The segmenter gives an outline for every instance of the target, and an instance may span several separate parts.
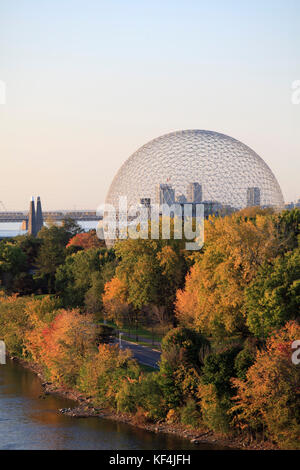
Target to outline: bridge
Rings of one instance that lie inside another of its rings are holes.
[[[71,218],[77,221],[98,221],[102,219],[102,217],[96,214],[96,211],[43,211],[43,217],[45,221],[49,220],[54,221],[61,221],[66,218]],[[16,222],[28,222],[29,216],[28,210],[24,212],[6,211],[2,211],[0,214],[0,223],[9,222],[7,223]]]

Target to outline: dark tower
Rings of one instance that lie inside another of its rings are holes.
[[[43,226],[43,218],[41,202],[39,195],[37,198],[36,215],[36,233],[38,233],[41,229]]]
[[[36,229],[36,225],[35,208],[34,197],[32,197],[30,203],[28,219],[28,234],[34,236],[36,236],[37,232]]]

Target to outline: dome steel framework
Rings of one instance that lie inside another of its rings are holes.
[[[189,183],[199,183],[201,187],[201,195],[202,201],[213,201],[239,210],[249,205],[249,190],[255,194],[259,205],[266,206],[282,207],[284,203],[280,186],[268,165],[251,149],[239,141],[226,135],[211,131],[201,130],[184,130],[163,135],[145,144],[126,160],[113,179],[107,195],[106,202],[118,207],[119,196],[127,196],[128,205],[139,204],[142,199],[150,199],[151,204],[157,202],[157,185],[167,185],[175,190],[175,197],[176,201],[187,199],[188,187]]]

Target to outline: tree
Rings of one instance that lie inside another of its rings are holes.
[[[300,432],[300,382],[299,365],[292,364],[292,342],[300,339],[300,325],[292,320],[267,340],[266,348],[257,352],[256,361],[249,369],[246,376],[246,380],[235,379],[231,380],[236,389],[235,404],[231,409],[234,425],[242,431],[247,431],[252,434],[258,433],[265,433],[267,437],[277,443],[283,448],[300,448],[299,436]]]
[[[132,358],[130,350],[120,350],[118,346],[114,346],[105,344],[99,344],[98,351],[92,358],[87,358],[82,365],[78,382],[78,386],[81,391],[91,396],[95,405],[108,407],[117,408],[117,395],[121,388],[124,381],[133,381],[138,379],[140,370],[137,363]]]
[[[0,241],[0,272],[5,273],[10,273],[11,275],[15,275],[19,272],[25,268],[26,259],[25,255],[19,246],[12,242]]]
[[[166,402],[170,408],[175,408],[184,403],[185,400],[195,397],[199,384],[199,375],[201,370],[203,357],[209,352],[210,344],[201,334],[186,328],[176,328],[169,331],[163,340],[161,345],[162,351],[160,366],[160,384],[164,394]]]
[[[79,224],[73,219],[72,218],[67,216],[67,217],[64,218],[62,222],[62,227],[64,230],[69,241],[70,239],[78,234],[83,232],[83,230]]]
[[[126,285],[126,302],[136,312],[136,321],[141,322],[144,313],[148,310],[155,306],[163,308],[166,315],[171,319],[173,315],[174,302],[176,294],[176,290],[183,285],[188,263],[186,255],[182,249],[181,240],[144,240],[140,239],[134,240],[129,240],[118,242],[115,248],[116,254],[118,258],[118,264],[116,270],[116,276],[120,281]]]
[[[157,259],[158,243],[153,240],[129,240],[118,243],[115,248],[116,254],[120,259],[116,271],[116,275],[122,282],[126,284],[127,297],[126,301],[136,309],[140,309],[145,305],[152,303],[156,303],[158,299],[159,271],[159,263]]]
[[[233,393],[231,379],[235,374],[234,366],[236,357],[240,351],[240,347],[228,347],[217,353],[215,352],[207,355],[204,361],[204,365],[202,371],[201,381],[204,385],[213,384],[219,397],[224,397],[229,398]]]
[[[12,356],[21,356],[24,345],[24,338],[28,323],[25,311],[26,300],[23,298],[16,295],[8,297],[4,295],[0,295],[0,338],[5,341],[7,352]]]
[[[65,263],[58,268],[55,277],[55,291],[62,297],[65,307],[81,307],[85,305],[90,312],[93,304],[96,311],[102,308],[102,294],[104,291],[104,285],[114,274],[115,267],[114,252],[110,250],[95,248],[91,248],[86,250],[82,250],[66,257]]]
[[[26,272],[26,256],[23,252],[21,248],[14,243],[9,241],[0,241],[0,275],[4,286],[10,291],[14,291],[14,283],[22,277],[22,273]]]
[[[85,233],[79,233],[70,239],[67,245],[67,248],[72,247],[70,246],[80,247],[86,250],[86,249],[95,248],[103,248],[105,244],[104,241],[98,239],[95,229]]]
[[[66,253],[65,248],[68,239],[68,235],[64,228],[53,225],[49,229],[45,226],[39,231],[39,237],[42,243],[41,244],[36,261],[37,270],[38,270],[36,278],[44,279],[47,283],[48,293],[54,293],[54,286],[55,274],[58,267],[59,266],[64,263]]]
[[[31,354],[34,360],[40,362],[45,368],[49,379],[67,385],[75,385],[78,377],[81,365],[86,359],[96,351],[96,333],[94,325],[94,318],[90,315],[82,315],[76,310],[60,310],[50,323],[40,323],[39,327],[29,330],[26,335],[25,341],[27,353]]]
[[[283,211],[275,216],[274,217],[274,221],[276,229],[278,239],[280,243],[282,252],[288,251],[293,249],[299,246],[300,226],[300,208],[296,208],[292,210]]]
[[[104,291],[102,298],[105,314],[105,318],[113,321],[120,327],[127,325],[132,325],[134,322],[134,316],[133,311],[130,307],[126,300],[127,298],[127,288],[126,284],[117,277],[113,277],[110,281],[105,284]]]
[[[184,325],[192,325],[210,334],[221,336],[233,333],[247,334],[247,330],[244,311],[244,293],[245,289],[255,277],[259,268],[267,261],[272,259],[278,253],[278,241],[275,236],[274,226],[270,215],[257,215],[253,217],[246,216],[242,213],[236,213],[229,217],[219,218],[210,218],[205,224],[205,243],[204,252],[196,255],[195,262],[186,278],[185,288],[177,292],[176,315],[179,322]]]
[[[278,257],[270,263],[263,265],[258,272],[257,276],[246,290],[246,301],[247,323],[249,329],[256,337],[264,339],[273,331],[281,327],[289,320],[295,319],[299,316],[300,306],[300,250],[299,248]]]

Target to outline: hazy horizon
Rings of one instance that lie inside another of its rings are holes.
[[[276,0],[240,2],[234,0],[188,1],[140,2],[136,0],[88,1],[73,0],[51,1],[26,0],[18,2],[2,2],[0,6],[0,78],[6,85],[6,104],[0,105],[0,129],[1,183],[0,199],[9,210],[27,210],[30,197],[40,195],[44,210],[75,209],[96,209],[104,200],[111,181],[122,163],[141,146],[159,135],[182,129],[203,129],[227,134],[252,148],[269,166],[280,184],[286,202],[300,198],[299,176],[300,172],[300,105],[291,104],[292,83],[300,78],[300,44],[299,29],[300,5],[297,0]]]

